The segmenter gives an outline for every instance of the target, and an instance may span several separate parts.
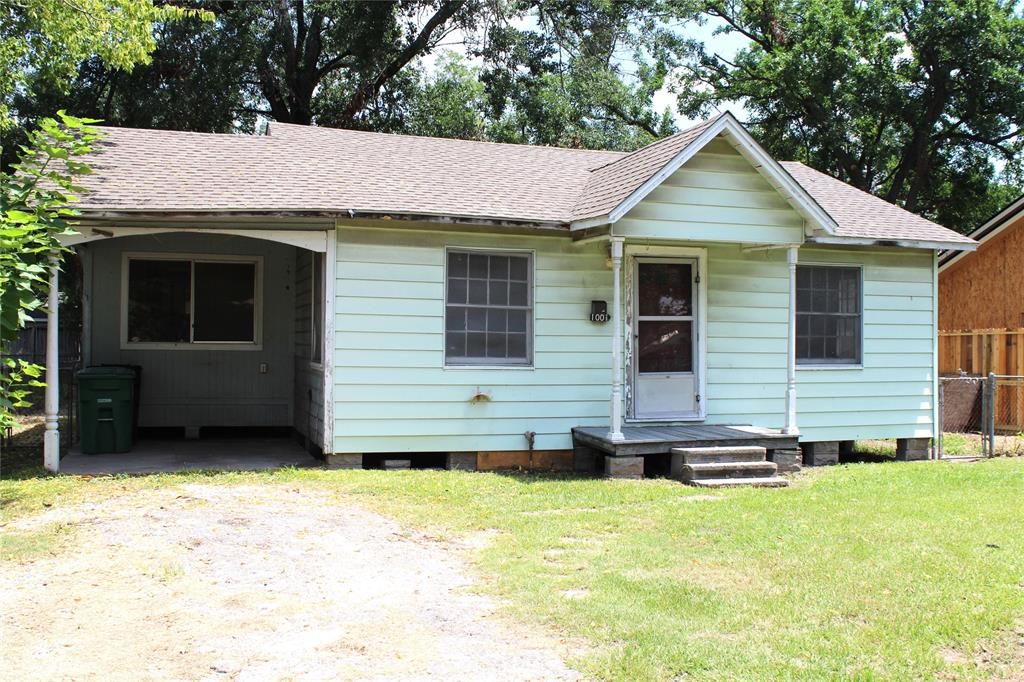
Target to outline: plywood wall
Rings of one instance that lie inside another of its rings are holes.
[[[940,303],[939,330],[952,331],[1015,328],[1024,327],[1024,213],[998,234],[981,244],[976,252],[967,254],[939,273],[939,297]]]

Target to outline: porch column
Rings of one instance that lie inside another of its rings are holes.
[[[45,380],[46,380],[44,405],[45,415],[45,428],[43,444],[45,469],[55,473],[59,471],[60,461],[60,442],[58,416],[59,412],[59,325],[58,317],[59,291],[58,275],[59,269],[59,259],[56,252],[52,252],[49,257],[49,287],[48,298],[46,358]]]
[[[624,316],[622,311],[621,278],[621,269],[624,237],[611,237],[610,245],[613,275],[612,335],[612,381],[611,406],[611,421],[608,438],[613,441],[624,441],[622,430],[622,407],[623,403],[622,384],[622,337],[625,331]]]
[[[798,258],[798,247],[790,245],[787,249],[787,260],[789,272],[789,299],[787,353],[787,382],[785,404],[786,413],[783,432],[787,434],[800,434],[796,421],[796,377],[795,373],[796,361],[796,273]]]

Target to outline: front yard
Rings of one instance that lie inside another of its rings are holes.
[[[307,495],[331,516],[376,511],[445,546],[454,546],[478,578],[473,589],[501,599],[517,622],[535,632],[555,632],[573,645],[560,653],[586,676],[601,679],[939,679],[1024,678],[1024,460],[1017,458],[968,463],[857,464],[803,472],[789,489],[704,492],[659,479],[638,482],[528,475],[416,471],[401,472],[288,470],[269,473],[199,474],[82,479],[33,477],[2,481],[4,555],[7,566],[44,569],[90,547],[88,524],[69,523],[54,511],[88,505],[99,518],[122,499],[164,507],[169,496],[222,487],[256,486],[272,498],[279,494],[291,503]],[[188,565],[169,558],[173,578],[190,578]],[[295,561],[315,561],[316,545]],[[27,652],[3,650],[8,661]],[[37,619],[69,617],[42,612]]]

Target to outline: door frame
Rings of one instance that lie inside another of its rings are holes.
[[[707,414],[707,311],[707,249],[695,247],[644,245],[635,245],[627,243],[625,247],[625,275],[623,303],[625,307],[624,315],[625,403],[624,417],[627,422],[652,423],[705,421]],[[697,277],[699,281],[696,285],[694,324],[695,342],[693,367],[699,398],[695,412],[675,417],[642,418],[636,416],[635,393],[637,366],[635,359],[634,331],[636,327],[636,275],[638,262],[651,259],[678,260],[696,260]]]

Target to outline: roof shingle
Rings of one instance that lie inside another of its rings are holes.
[[[941,226],[873,195],[855,188],[843,182],[800,163],[784,161],[780,163],[838,224],[837,236],[889,240],[913,240],[973,244],[973,240],[952,230]]]
[[[85,214],[108,211],[160,213],[265,212],[274,211],[388,213],[567,225],[572,221],[607,215],[703,133],[715,118],[631,153],[583,150],[396,135],[272,123],[264,136],[215,134],[105,127],[99,153],[89,162],[95,172],[80,180],[87,191],[78,204]],[[839,225],[838,236],[971,244],[972,240],[800,164],[783,161],[782,166]]]

